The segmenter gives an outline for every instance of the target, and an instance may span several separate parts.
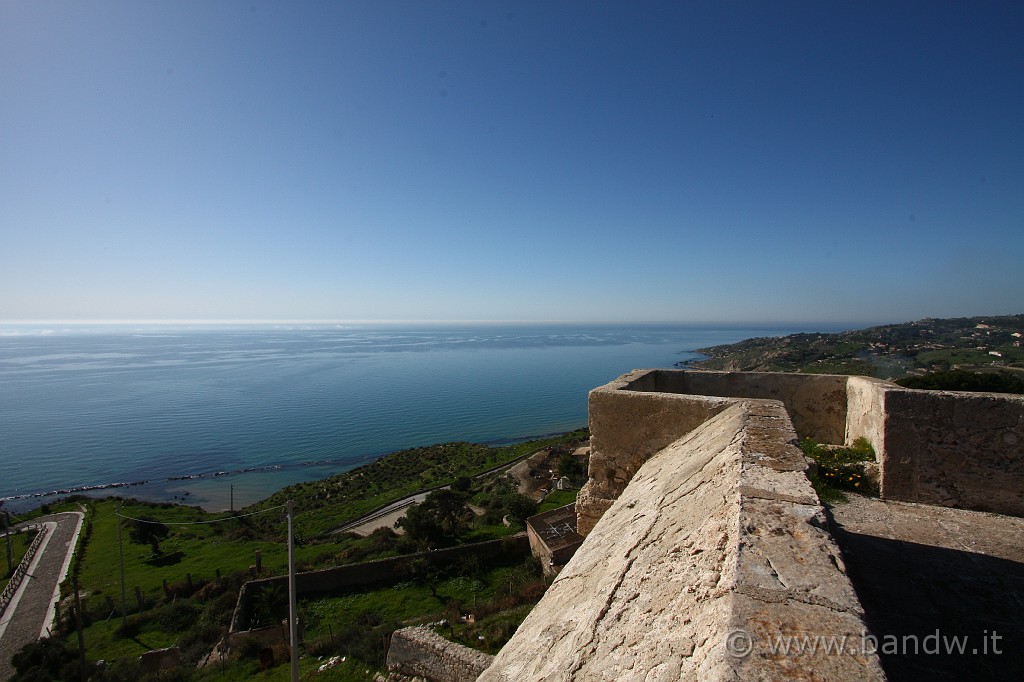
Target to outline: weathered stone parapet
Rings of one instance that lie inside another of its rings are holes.
[[[840,553],[825,527],[825,515],[803,472],[803,460],[793,443],[796,435],[781,404],[767,401],[736,401],[645,461],[526,620],[480,678],[484,681],[570,680],[793,679],[851,680],[885,679],[875,655],[778,652],[778,637],[845,637],[857,643],[866,632],[859,603],[844,571]]]
[[[879,462],[881,497],[889,499],[1024,515],[1024,397],[1002,394],[912,390],[874,378],[825,375],[664,370],[636,370],[590,392],[590,419],[593,446],[589,480],[579,495],[577,507],[579,533],[586,536],[627,484],[640,465],[655,452],[740,399],[778,400],[786,409],[796,434],[826,443],[847,444],[862,436],[874,446]]]
[[[1024,396],[902,389],[886,391],[884,395],[885,421],[884,450],[881,457],[881,488],[883,498],[1024,516]]]
[[[473,682],[492,663],[493,657],[447,640],[425,626],[402,628],[393,633],[387,656],[387,667],[391,678],[398,676],[425,679],[431,682]]]
[[[848,385],[847,443],[862,435],[874,445],[879,461],[881,498],[995,512],[1020,516],[1024,515],[1024,397],[1006,394],[916,390],[903,388],[888,382],[862,377],[850,377]]]
[[[907,390],[888,382],[862,377],[648,370],[632,372],[590,393],[592,445],[590,479],[577,499],[578,530],[587,537],[538,605],[480,678],[485,681],[570,680],[740,680],[753,679],[882,680],[884,675],[837,545],[828,531],[825,514],[804,473],[805,461],[796,445],[799,435],[837,444],[867,437],[878,453],[883,498],[1024,515],[1024,396]]]
[[[891,390],[905,390],[890,382],[862,376],[850,376],[847,381],[847,415],[845,440],[834,442],[849,444],[861,436],[871,443],[877,454],[885,451],[885,394]]]
[[[840,375],[815,375],[773,372],[729,372],[698,370],[656,370],[656,391],[679,392],[697,395],[752,399],[778,400],[785,406],[796,432],[802,437],[810,437],[825,443],[843,443],[847,418],[847,377]]]
[[[588,400],[589,424],[591,435],[591,453],[589,463],[589,477],[577,500],[577,532],[585,537],[597,521],[624,489],[640,466],[652,455],[727,407],[732,401],[720,398],[676,393],[656,392],[658,371],[637,370],[591,391]]]

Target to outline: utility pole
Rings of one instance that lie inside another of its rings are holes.
[[[82,607],[79,590],[78,577],[73,577],[73,585],[75,601],[75,615],[79,652],[79,664],[80,678],[81,682],[85,682],[86,678],[86,663],[85,646],[83,632],[83,622]]]
[[[116,513],[117,519],[118,541],[120,565],[121,599],[122,628],[126,627],[126,618],[127,614],[126,607],[126,590],[125,569],[123,551],[122,533],[121,524],[122,520],[121,511],[124,505],[120,503]]]
[[[294,550],[293,515],[293,501],[288,499],[287,504],[288,536],[289,611],[289,632],[291,651],[291,682],[298,682],[299,678],[296,597]]]
[[[234,513],[233,496],[233,488],[234,488],[233,484],[230,484],[230,509],[231,513]]]
[[[10,535],[10,515],[6,508],[3,512],[5,517],[6,552],[8,569],[8,575],[12,575],[14,570]]]

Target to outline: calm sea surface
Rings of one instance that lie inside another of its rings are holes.
[[[144,485],[103,492],[158,500],[181,499],[213,509],[227,508],[233,486],[235,508],[259,499],[285,485],[346,470],[396,449],[455,440],[495,443],[560,432],[587,425],[587,391],[637,367],[667,367],[695,356],[692,349],[759,336],[776,336],[800,330],[738,327],[497,325],[413,327],[375,325],[220,327],[0,326],[0,495],[12,509],[34,506],[53,498],[21,497],[42,492],[121,482],[149,481]]]

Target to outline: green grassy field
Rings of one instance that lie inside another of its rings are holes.
[[[578,490],[554,490],[547,495],[539,506],[538,513],[542,513],[574,503],[579,492]]]
[[[188,671],[226,633],[241,585],[251,577],[249,570],[260,552],[264,576],[287,573],[286,520],[281,505],[289,499],[295,500],[296,565],[302,571],[411,552],[411,541],[392,533],[361,538],[328,532],[346,521],[414,492],[447,484],[555,445],[573,445],[588,436],[584,431],[498,448],[459,443],[403,451],[329,479],[293,486],[236,514],[209,514],[195,507],[146,503],[135,500],[75,498],[35,513],[86,509],[86,521],[70,574],[78,579],[84,602],[83,628],[87,659],[113,661],[107,673],[114,679],[136,679],[136,659],[147,650],[179,646]],[[306,648],[302,671],[323,680],[370,679],[383,663],[384,642],[396,626],[448,617],[453,623],[449,635],[466,637],[485,650],[501,645],[543,591],[544,581],[533,565],[481,565],[470,560],[460,569],[431,570],[414,580],[300,603]],[[203,680],[288,679],[287,664],[260,672],[253,656],[220,663],[174,678]],[[466,543],[506,536],[519,531],[480,517],[449,542]],[[132,520],[144,517],[165,525],[168,531],[155,554],[151,545],[131,542]],[[316,657],[351,652],[346,661],[321,673],[314,670],[324,663]],[[476,624],[455,624],[460,612],[479,607],[482,619]],[[123,555],[127,618],[121,616],[121,559]],[[552,499],[561,505],[573,501],[576,491],[559,491]],[[496,477],[481,484],[497,499]],[[65,633],[68,648],[75,649],[73,630]],[[119,541],[118,512],[124,517]]]

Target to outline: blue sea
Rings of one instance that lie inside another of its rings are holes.
[[[759,336],[776,336],[803,330],[797,328],[573,325],[181,325],[4,325],[0,331],[0,497],[15,511],[53,500],[53,492],[119,483],[135,484],[125,488],[102,488],[90,494],[117,494],[145,499],[184,501],[211,509],[239,508],[290,484],[342,472],[397,449],[456,440],[498,444],[570,430],[587,424],[587,392],[634,368],[667,367],[697,357],[693,349]]]

